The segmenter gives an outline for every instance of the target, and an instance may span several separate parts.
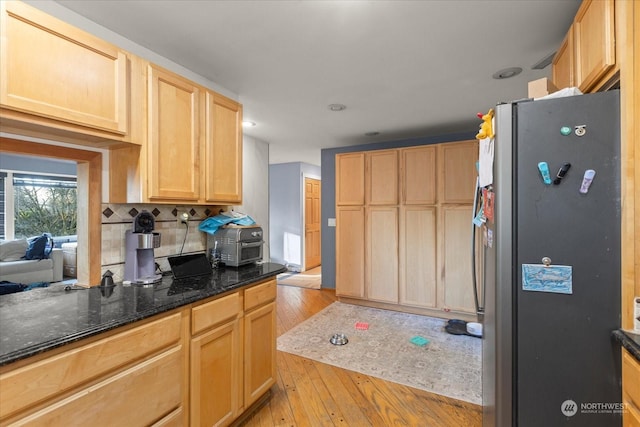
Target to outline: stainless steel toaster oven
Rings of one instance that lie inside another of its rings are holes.
[[[263,241],[263,231],[261,227],[257,226],[243,227],[232,226],[219,228],[213,235],[208,235],[207,242],[207,251],[210,257],[215,256],[214,251],[217,251],[220,261],[228,266],[235,267],[255,262],[262,259]]]

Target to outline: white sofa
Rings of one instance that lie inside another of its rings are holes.
[[[24,255],[28,247],[28,243],[26,239],[16,239],[18,240],[0,241],[0,281],[6,280],[10,282],[27,284],[39,282],[58,282],[62,280],[62,271],[64,255],[62,249],[54,248],[47,259],[39,259],[29,260],[21,259]]]
[[[48,259],[34,260],[0,261],[0,281],[7,281],[26,284],[41,282],[55,282],[63,280],[63,250],[55,247],[50,254]]]

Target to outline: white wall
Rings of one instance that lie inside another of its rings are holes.
[[[252,217],[263,229],[263,238],[265,243],[263,247],[263,259],[266,261],[270,260],[269,239],[269,164],[269,144],[265,142],[249,136],[245,135],[243,139],[243,204],[234,209],[240,212],[245,213]]]

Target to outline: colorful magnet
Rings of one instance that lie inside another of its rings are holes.
[[[580,137],[585,135],[586,133],[586,125],[577,125],[579,126],[575,126],[575,134]]]
[[[571,164],[569,163],[564,163],[562,167],[558,170],[556,177],[553,182],[554,185],[559,185],[571,166]]]
[[[487,188],[483,188],[482,192],[483,196],[484,204],[484,214],[487,220],[493,223],[494,209],[494,200],[495,193],[491,190]]]
[[[567,136],[571,134],[571,128],[566,126],[562,126],[564,127],[561,127],[560,132],[563,136]]]
[[[596,173],[594,170],[590,169],[585,171],[582,183],[579,192],[583,194],[587,193]]]
[[[538,164],[538,168],[545,184],[549,186],[552,182],[550,176],[549,168],[547,163],[545,162],[539,162]]]

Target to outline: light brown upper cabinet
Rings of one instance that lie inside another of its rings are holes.
[[[153,64],[145,63],[145,72],[142,76],[148,82],[147,95],[147,112],[146,143],[143,147],[130,146],[112,150],[110,154],[110,193],[109,200],[113,203],[184,203],[204,205],[221,204],[238,204],[242,202],[242,105],[228,98],[207,89],[189,80]]]
[[[381,150],[366,152],[366,203],[369,205],[398,205],[398,150]]]
[[[204,174],[205,201],[219,203],[241,203],[242,199],[242,105],[222,95],[207,91],[205,95],[206,101],[205,157],[206,163]]]
[[[132,142],[128,136],[129,126],[130,67],[127,53],[114,46],[23,3],[3,1],[0,5],[1,16],[0,21],[1,40],[0,51],[0,101],[3,128],[11,130],[27,130],[45,135],[47,130],[55,129],[56,136],[85,134],[90,140],[114,140]]]
[[[554,57],[552,63],[552,79],[556,87],[560,89],[566,88],[574,86],[574,33],[571,29],[566,35],[562,43]]]
[[[474,198],[475,184],[477,175],[476,164],[478,157],[478,142],[474,140],[464,142],[443,144],[439,145],[438,160],[439,164],[438,189],[438,199],[440,203],[472,203]]]
[[[436,203],[436,146],[420,146],[400,150],[402,175],[402,195],[403,203],[409,205],[432,205]]]
[[[355,153],[341,154],[336,155],[335,168],[336,166],[336,204],[340,206],[357,205],[364,205],[365,201],[365,156],[364,152],[359,152]]]
[[[580,90],[585,93],[595,86],[606,73],[615,66],[614,0],[585,0],[577,12],[574,23],[576,75],[576,82]]]
[[[584,0],[577,12],[575,18],[554,58],[552,73],[554,84],[560,89],[576,85],[584,93],[593,92],[610,86],[618,79],[617,74],[620,65],[616,62],[616,36],[625,34],[624,23],[621,16],[618,23],[615,16],[615,0]]]
[[[199,170],[200,148],[200,89],[190,81],[150,64],[148,70],[148,117],[149,123],[148,148],[148,196],[151,200],[155,199],[197,202],[200,196],[200,175]]]

